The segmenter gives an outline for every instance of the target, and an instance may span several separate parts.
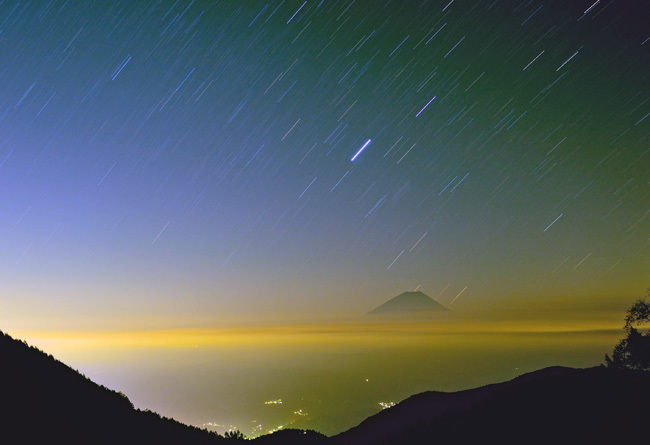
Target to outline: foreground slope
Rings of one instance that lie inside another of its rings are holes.
[[[647,440],[647,422],[650,417],[650,372],[614,370],[602,367],[583,369],[553,367],[520,376],[510,381],[455,393],[427,392],[412,396],[394,407],[370,417],[357,426],[333,438],[343,444],[390,444],[443,443],[466,444],[473,443],[617,443]]]
[[[98,385],[72,369],[39,350],[0,332],[0,414],[0,442],[5,443],[125,444],[147,443],[168,444],[207,444],[222,443],[224,439],[215,434],[184,425],[171,419],[162,418],[153,412],[135,410],[126,396]]]

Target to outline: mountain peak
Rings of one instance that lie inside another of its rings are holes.
[[[369,312],[368,315],[383,314],[404,314],[446,312],[451,311],[427,295],[420,291],[410,291],[399,294],[388,301]]]

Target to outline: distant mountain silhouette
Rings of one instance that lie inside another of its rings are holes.
[[[99,385],[45,353],[0,331],[0,436],[0,442],[8,444],[156,444],[206,444],[225,443],[225,439],[215,433],[182,424],[172,419],[164,418],[153,412],[136,410],[126,396]]]
[[[553,367],[520,376],[510,381],[459,392],[449,393],[431,391],[415,395],[367,419],[357,426],[331,438],[342,445],[416,444],[421,443],[494,444],[623,443],[647,442],[647,421],[650,416],[650,373],[641,371],[622,371],[600,367],[584,369]]]
[[[451,312],[447,308],[422,292],[418,291],[405,292],[393,298],[369,312],[368,315],[395,314],[412,314],[439,313]]]

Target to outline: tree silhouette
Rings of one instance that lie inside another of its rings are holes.
[[[247,438],[241,431],[237,430],[232,430],[234,431],[228,431],[224,434],[224,438],[231,440],[247,440]]]
[[[608,354],[604,357],[606,366],[612,368],[642,370],[650,370],[650,330],[644,334],[638,331],[637,327],[650,323],[650,288],[646,293],[645,297],[636,301],[628,310],[625,319],[625,324],[623,329],[627,332],[627,337],[623,339],[614,347],[611,359]]]

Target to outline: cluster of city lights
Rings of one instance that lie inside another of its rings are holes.
[[[395,404],[394,402],[381,402],[377,403],[383,408],[381,409],[387,409],[392,407],[396,405]]]
[[[281,425],[273,429],[268,431],[268,434],[271,434],[276,432],[280,430],[285,426]]]
[[[216,422],[209,422],[202,424],[201,427],[211,430],[224,429],[226,429],[226,431],[233,431],[237,430],[237,427],[233,425],[226,425],[220,424]]]
[[[259,425],[254,426],[251,431],[251,437],[254,438],[261,434],[263,431],[263,429],[262,424],[257,424]]]

